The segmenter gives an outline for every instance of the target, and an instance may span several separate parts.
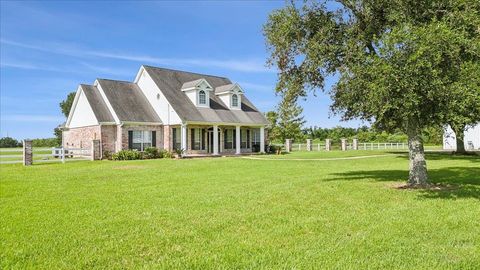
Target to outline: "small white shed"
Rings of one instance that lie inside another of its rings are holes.
[[[464,134],[464,144],[466,150],[480,150],[480,122],[478,124],[469,128]],[[455,134],[449,125],[443,135],[443,150],[456,150],[456,139]]]

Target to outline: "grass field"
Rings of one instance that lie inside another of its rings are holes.
[[[405,152],[361,159],[319,160],[356,156],[389,154],[381,151],[334,152],[299,152],[281,156],[258,156],[269,160],[255,160],[243,158],[218,158],[170,160],[78,162],[63,164],[53,163],[23,167],[19,165],[0,165],[1,184],[0,269],[40,268],[45,269],[104,268],[258,268],[412,269],[478,269],[480,262],[480,156],[465,157],[434,153],[428,153],[428,164],[431,180],[449,187],[439,190],[401,190],[393,187],[406,180],[408,164]]]

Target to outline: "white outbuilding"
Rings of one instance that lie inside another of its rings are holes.
[[[480,122],[478,124],[467,129],[464,133],[464,144],[466,150],[480,150]],[[443,136],[443,150],[456,150],[456,136],[452,129],[448,126]]]

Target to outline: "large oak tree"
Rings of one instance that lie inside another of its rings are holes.
[[[452,105],[452,100],[462,103],[462,93],[479,90],[456,86],[465,78],[461,75],[467,69],[474,74],[480,74],[478,63],[480,56],[480,2],[476,0],[393,0],[389,1],[375,0],[338,0],[325,2],[305,1],[295,6],[295,2],[271,13],[263,29],[271,55],[268,62],[279,69],[276,91],[292,96],[305,97],[308,91],[324,90],[326,76],[337,76],[339,81],[328,91],[333,99],[332,110],[347,120],[357,118],[369,121],[378,129],[388,131],[400,129],[408,135],[410,167],[408,183],[413,186],[425,186],[429,183],[421,133],[425,127],[447,125],[449,116],[462,114],[464,110],[458,110]]]

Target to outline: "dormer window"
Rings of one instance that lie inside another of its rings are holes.
[[[229,109],[236,110],[241,110],[241,107],[243,91],[239,85],[235,83],[236,84],[229,84],[220,86],[215,88],[215,95],[219,97],[222,101]]]
[[[237,94],[233,94],[232,97],[232,107],[238,107],[238,98]]]
[[[204,90],[200,90],[199,93],[199,104],[202,105],[206,105],[207,103],[206,98],[206,94]]]
[[[192,102],[198,107],[208,107],[210,106],[209,102],[210,98],[209,96],[213,89],[209,83],[205,79],[201,78],[196,80],[187,82],[182,85],[182,90]]]

